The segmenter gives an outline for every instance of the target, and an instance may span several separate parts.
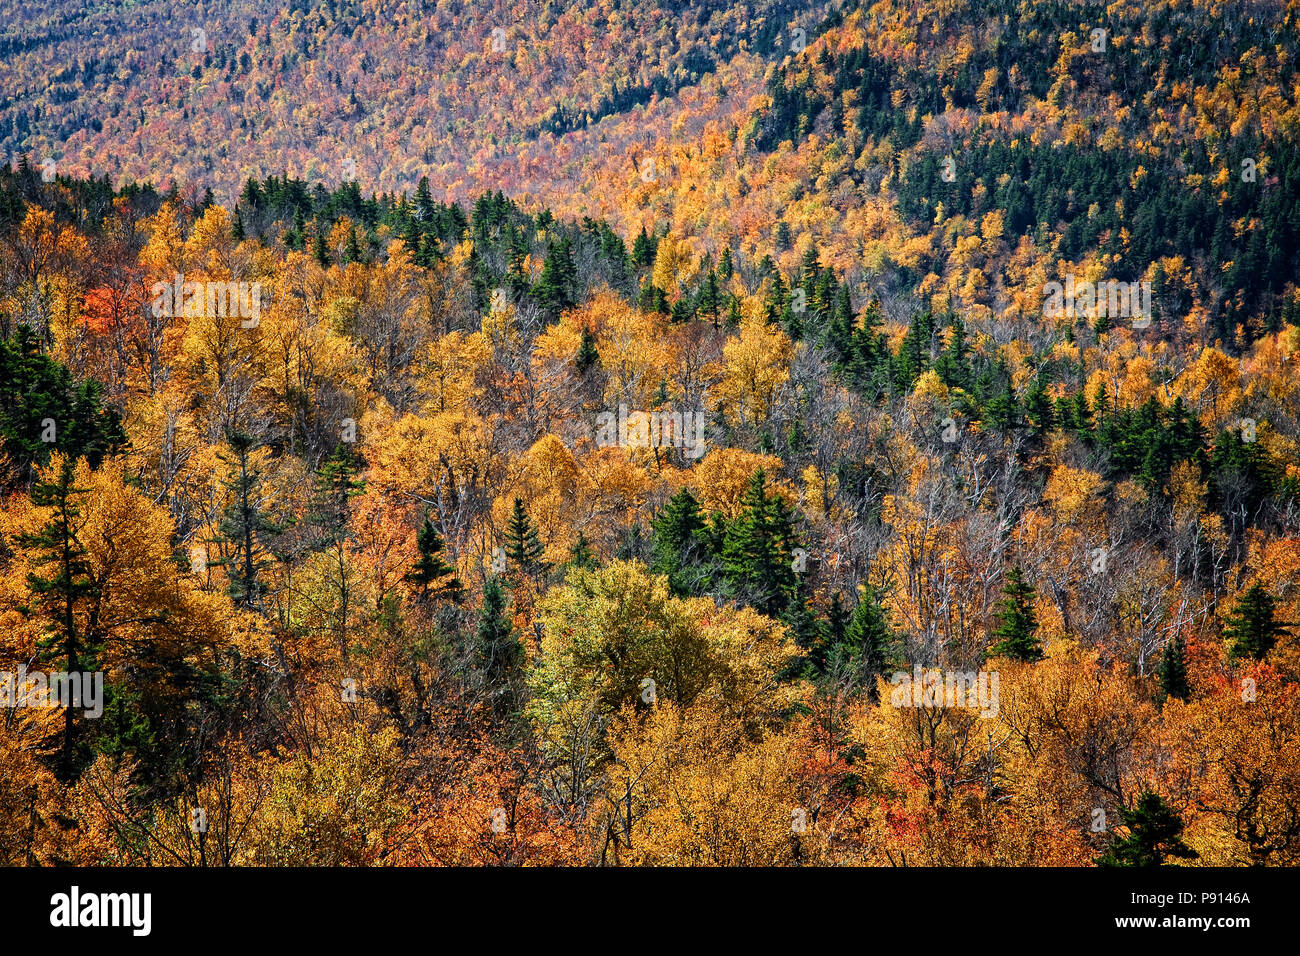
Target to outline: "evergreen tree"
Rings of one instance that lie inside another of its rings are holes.
[[[684,488],[673,496],[651,523],[654,533],[651,568],[654,573],[667,575],[672,590],[680,594],[702,594],[709,588],[712,575],[712,558],[707,537],[708,525],[697,500],[689,488]]]
[[[1232,660],[1254,659],[1263,660],[1274,646],[1278,637],[1288,634],[1289,623],[1275,621],[1276,600],[1262,584],[1256,583],[1234,604],[1223,633],[1234,641],[1229,652]]]
[[[1158,867],[1164,865],[1166,856],[1192,860],[1200,855],[1180,840],[1184,825],[1178,813],[1164,802],[1158,794],[1146,790],[1140,797],[1134,809],[1120,808],[1121,817],[1129,832],[1124,836],[1116,836],[1104,854],[1096,860],[1097,865],[1111,867]]]
[[[463,591],[462,585],[455,573],[455,568],[444,559],[444,541],[430,518],[426,517],[417,531],[416,541],[418,556],[404,579],[418,588],[422,600],[449,600],[455,603],[460,601]]]
[[[640,232],[634,240],[632,251],[632,257],[636,265],[642,267],[647,267],[653,264],[658,246],[657,239],[648,234],[643,224]]]
[[[572,308],[576,305],[577,285],[577,271],[573,260],[571,240],[566,237],[557,242],[549,244],[540,279],[533,291],[538,303],[550,321],[557,320],[561,312]]]
[[[421,176],[417,186],[415,199],[416,213],[419,220],[423,223],[430,223],[434,220],[436,212],[434,203],[432,199],[429,181],[427,176]]]
[[[742,513],[727,527],[722,552],[722,562],[729,583],[734,591],[748,599],[755,609],[771,616],[779,616],[786,608],[795,591],[797,579],[792,566],[793,527],[789,509],[780,495],[767,495],[765,473],[760,469],[753,476],[741,501]]]
[[[323,225],[318,220],[316,226],[313,244],[313,254],[318,264],[322,267],[328,267],[331,261],[329,255],[325,232]]]
[[[732,277],[734,273],[734,267],[732,254],[730,246],[724,247],[719,260],[718,272],[723,281],[729,281]]]
[[[580,375],[585,375],[599,363],[600,357],[596,345],[596,339],[590,329],[584,326],[578,350],[575,356],[575,367]]]
[[[85,458],[92,468],[97,468],[106,456],[114,454],[128,444],[117,410],[102,399],[103,387],[93,379],[75,383],[68,367],[40,351],[38,341],[29,326],[20,326],[11,340],[0,340],[0,446],[17,467],[16,483],[30,482],[35,476],[35,469],[48,463],[54,451],[72,458]]]
[[[1190,698],[1191,690],[1188,680],[1185,656],[1185,646],[1181,634],[1176,633],[1165,649],[1158,670],[1162,699],[1173,698],[1186,701]]]
[[[507,612],[507,594],[499,579],[493,576],[486,582],[475,635],[474,653],[476,666],[483,679],[494,712],[500,715],[512,712],[517,701],[517,687],[524,660],[524,649]]]
[[[855,685],[865,688],[873,701],[877,699],[878,691],[875,678],[887,674],[895,665],[894,647],[897,639],[880,600],[880,593],[872,586],[864,583],[859,590],[859,600],[848,622],[836,661]]]
[[[56,477],[36,482],[30,494],[35,505],[54,509],[50,519],[38,532],[18,536],[19,543],[33,551],[33,564],[39,568],[49,567],[53,573],[29,572],[27,585],[48,622],[45,634],[38,642],[37,649],[42,660],[58,661],[59,669],[71,674],[94,670],[97,649],[79,624],[82,603],[95,599],[98,588],[90,573],[87,553],[77,537],[80,510],[76,500],[86,494],[86,489],[74,486],[75,460],[65,456]],[[57,764],[57,774],[62,781],[69,782],[75,777],[84,755],[79,744],[76,719],[81,712],[76,706],[64,708],[63,740]]]
[[[539,570],[544,549],[539,540],[537,529],[528,515],[520,498],[516,497],[513,504],[512,514],[508,522],[506,534],[506,556],[518,568],[526,574],[532,574]]]
[[[1043,657],[1041,644],[1035,634],[1038,624],[1032,603],[1037,591],[1024,580],[1023,571],[1017,566],[1010,569],[1002,589],[1004,597],[999,601],[995,615],[996,625],[992,633],[997,642],[989,650],[989,654],[1008,657],[1022,661],[1037,661]]]
[[[351,444],[340,442],[330,457],[322,463],[316,475],[315,486],[314,518],[329,539],[338,540],[345,535],[349,519],[351,499],[361,494],[365,486],[364,480],[358,478],[362,465]]]
[[[231,501],[219,526],[220,539],[231,546],[232,554],[210,563],[227,567],[228,593],[238,606],[261,610],[263,590],[259,575],[270,564],[263,538],[280,530],[269,518],[263,509],[260,492],[261,474],[252,464],[251,454],[258,444],[252,435],[233,430],[226,436],[234,454],[218,454],[222,461],[235,467],[235,476],[223,482],[230,495]]]
[[[594,569],[599,565],[595,554],[583,532],[580,529],[573,547],[569,563],[571,567],[579,569]]]

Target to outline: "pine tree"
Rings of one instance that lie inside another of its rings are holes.
[[[714,269],[710,268],[700,288],[697,299],[696,306],[699,313],[710,317],[714,328],[717,329],[722,299],[717,273]]]
[[[45,660],[59,661],[60,669],[70,674],[94,670],[96,650],[91,638],[79,625],[80,605],[95,598],[99,589],[91,576],[87,553],[77,537],[80,509],[76,501],[88,491],[74,485],[75,460],[65,456],[54,479],[37,481],[31,492],[33,503],[53,510],[50,520],[37,532],[18,536],[19,544],[33,551],[32,563],[37,567],[52,567],[52,574],[29,573],[26,586],[35,596],[34,604],[43,611],[49,623],[45,634],[37,643],[38,654]],[[57,765],[58,777],[65,782],[72,781],[82,758],[76,723],[79,708],[67,707],[64,711],[63,741]]]
[[[575,365],[579,375],[585,375],[600,362],[600,357],[596,345],[596,339],[589,328],[583,327],[582,334],[579,347],[575,356]]]
[[[1234,604],[1223,633],[1234,640],[1229,655],[1234,660],[1250,659],[1263,660],[1274,646],[1278,637],[1288,634],[1288,623],[1275,621],[1276,600],[1262,584],[1256,583]]]
[[[732,253],[730,247],[726,246],[723,250],[720,257],[718,269],[718,273],[724,282],[730,280],[734,273],[734,267]]]
[[[577,538],[572,549],[569,563],[571,567],[579,569],[594,569],[599,565],[595,554],[583,532],[580,529]]]
[[[633,241],[632,258],[637,266],[646,267],[652,265],[654,261],[658,244],[656,239],[649,235],[643,225],[640,232]]]
[[[455,569],[442,557],[445,549],[444,541],[430,518],[426,517],[417,531],[416,541],[418,556],[404,579],[418,588],[421,599],[426,601],[449,600],[455,603],[460,601],[464,588],[455,573]]]
[[[340,442],[330,457],[321,464],[316,476],[313,509],[315,521],[323,530],[328,538],[336,540],[345,534],[348,525],[351,499],[361,494],[365,486],[364,480],[358,478],[362,465],[351,444]]]
[[[742,512],[727,528],[722,551],[722,561],[729,583],[735,592],[747,598],[755,609],[771,616],[779,616],[787,606],[796,589],[797,579],[792,566],[793,526],[789,510],[781,495],[767,495],[765,474],[761,468],[753,476],[741,501]]]
[[[989,650],[989,655],[1004,656],[1030,662],[1040,660],[1043,656],[1041,644],[1035,634],[1038,624],[1032,603],[1037,591],[1024,580],[1023,571],[1017,566],[1008,571],[1007,580],[1002,589],[1004,597],[998,604],[995,616],[996,625],[991,635],[998,640]]]
[[[844,606],[841,593],[837,591],[833,596],[825,615],[821,630],[821,639],[808,656],[818,672],[823,672],[827,669],[828,663],[834,655],[838,655],[847,642],[847,631],[852,615]]]
[[[427,176],[421,176],[417,186],[415,201],[417,216],[422,223],[429,223],[433,221],[436,212],[430,189],[429,181]]]
[[[529,517],[521,499],[517,497],[514,500],[512,513],[507,525],[506,538],[506,556],[514,565],[526,574],[532,574],[539,570],[544,549],[539,540],[537,529]]]
[[[324,268],[330,266],[330,260],[324,229],[318,219],[316,226],[313,244],[313,255],[319,265]]]
[[[876,676],[886,674],[894,665],[895,634],[880,600],[880,593],[872,586],[864,583],[859,590],[859,600],[849,619],[838,661],[849,671],[850,678],[855,685],[864,687],[873,701],[877,698]]]
[[[262,606],[261,572],[270,565],[263,539],[280,530],[263,511],[260,493],[261,473],[251,465],[251,454],[257,444],[252,435],[233,430],[226,436],[234,455],[218,454],[220,460],[237,468],[234,477],[222,483],[230,493],[231,501],[219,526],[220,539],[231,545],[233,554],[211,563],[227,567],[229,595],[237,605],[260,610]]]
[[[557,242],[549,244],[541,276],[533,292],[540,306],[550,322],[558,319],[561,312],[573,308],[576,304],[577,282],[577,271],[573,260],[571,240],[566,237]]]
[[[1116,836],[1104,854],[1096,860],[1098,866],[1117,867],[1158,867],[1164,865],[1165,858],[1195,859],[1200,855],[1180,840],[1184,825],[1178,813],[1164,802],[1158,794],[1146,790],[1140,797],[1134,809],[1120,808],[1120,815],[1129,832],[1124,836]]]
[[[1181,634],[1176,633],[1165,649],[1158,671],[1162,699],[1172,698],[1187,701],[1191,695],[1190,685],[1188,681],[1184,642]]]
[[[349,229],[346,241],[343,258],[345,263],[361,262],[363,258],[362,252],[355,227]]]
[[[482,676],[494,710],[498,715],[512,712],[517,699],[516,688],[524,660],[524,650],[507,611],[507,593],[498,578],[492,577],[486,582],[476,630],[474,651],[477,668]]]
[[[711,557],[706,536],[707,522],[697,500],[689,488],[683,488],[671,498],[651,523],[654,533],[651,568],[654,573],[667,575],[671,589],[680,594],[700,594],[707,590],[711,576]]]

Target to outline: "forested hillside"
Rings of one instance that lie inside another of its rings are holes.
[[[0,288],[0,673],[102,673],[99,707],[0,707],[0,863],[39,865],[1293,865],[1300,861],[1300,159],[1300,2],[1007,2],[487,4],[246,0],[188,26],[150,2],[89,10],[62,0],[5,16],[0,98]]]

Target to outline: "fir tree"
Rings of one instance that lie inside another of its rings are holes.
[[[416,541],[418,557],[403,579],[418,588],[421,599],[426,601],[445,600],[459,603],[463,592],[462,584],[456,576],[455,569],[443,557],[445,546],[441,536],[430,518],[426,517],[417,531]]]
[[[1263,660],[1274,646],[1278,637],[1287,635],[1289,623],[1275,621],[1276,600],[1262,584],[1256,583],[1234,604],[1223,633],[1234,641],[1230,649],[1230,657],[1235,661],[1246,659]]]
[[[698,501],[688,487],[683,489],[673,496],[651,523],[654,533],[651,568],[654,573],[667,575],[672,590],[681,594],[700,594],[707,590],[711,578],[710,555],[707,537],[708,526]]]
[[[252,464],[251,454],[258,444],[252,435],[234,430],[226,436],[234,455],[218,454],[220,460],[235,467],[235,475],[223,483],[230,494],[231,501],[219,526],[220,538],[231,546],[232,554],[211,563],[227,567],[228,593],[237,605],[260,610],[262,606],[261,572],[270,565],[263,538],[280,530],[264,512],[260,493],[261,473]]]
[[[533,291],[538,303],[550,321],[557,320],[561,312],[573,308],[576,304],[577,282],[577,271],[573,260],[571,240],[566,237],[557,242],[549,244],[540,279]]]
[[[486,582],[475,635],[474,655],[477,668],[481,675],[493,709],[499,715],[513,711],[517,698],[516,688],[524,660],[524,650],[507,611],[507,597],[505,589],[498,578],[492,577]]]
[[[572,550],[569,565],[574,568],[581,569],[594,569],[599,565],[595,554],[583,532],[580,529]]]
[[[734,273],[734,267],[733,258],[730,246],[724,246],[719,260],[718,271],[719,275],[724,282],[730,280]]]
[[[1158,867],[1164,865],[1166,857],[1194,859],[1200,856],[1180,839],[1184,826],[1179,814],[1157,794],[1147,790],[1140,796],[1134,809],[1120,808],[1120,815],[1129,832],[1123,836],[1116,836],[1104,854],[1096,860],[1097,865],[1111,867]]]
[[[760,469],[753,476],[741,501],[742,512],[727,528],[722,551],[722,561],[729,583],[735,592],[745,596],[757,611],[777,617],[784,611],[795,591],[797,580],[792,566],[793,528],[789,509],[780,495],[767,495],[765,473]]]
[[[1181,634],[1176,633],[1165,649],[1158,670],[1162,699],[1173,698],[1186,701],[1192,696],[1188,680],[1185,653],[1185,647]]]
[[[872,700],[877,699],[878,691],[875,678],[887,674],[893,667],[896,636],[880,601],[879,592],[872,585],[864,584],[859,588],[859,601],[849,619],[839,657],[840,665],[849,671],[848,676],[854,685],[864,687]]]
[[[537,529],[528,515],[520,498],[516,497],[506,531],[506,556],[514,565],[526,574],[532,574],[539,570],[544,549],[539,540]]]
[[[989,654],[1030,662],[1040,660],[1043,656],[1041,644],[1036,635],[1038,624],[1032,603],[1037,591],[1024,580],[1023,571],[1017,566],[1010,569],[1002,589],[1003,599],[998,602],[995,618],[996,625],[991,635],[998,640],[989,650]]]
[[[580,375],[585,375],[599,363],[600,357],[596,345],[595,337],[589,328],[584,326],[579,346],[575,356],[575,367]]]
[[[361,494],[365,486],[365,481],[357,477],[362,466],[351,444],[340,442],[336,447],[331,457],[322,463],[315,480],[315,500],[313,507],[315,520],[329,538],[337,540],[345,534],[349,519],[351,499]]]
[[[33,486],[31,497],[35,505],[52,509],[50,520],[37,532],[18,536],[18,543],[34,552],[32,563],[38,568],[51,568],[51,573],[30,572],[26,584],[49,622],[45,634],[38,642],[37,649],[41,659],[59,662],[59,669],[70,674],[94,670],[96,649],[78,621],[82,616],[80,605],[97,597],[98,588],[91,575],[87,553],[77,536],[81,511],[76,501],[88,491],[74,485],[75,459],[64,457],[56,477],[39,481]],[[78,707],[66,707],[64,711],[63,739],[56,771],[63,782],[70,782],[75,776],[81,759],[76,720],[81,711]]]
[[[643,224],[640,232],[633,242],[632,257],[636,265],[642,267],[647,267],[653,264],[658,244],[657,239],[648,234]]]

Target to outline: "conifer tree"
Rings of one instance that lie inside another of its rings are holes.
[[[580,529],[572,549],[569,563],[571,567],[582,569],[593,569],[599,565],[594,551],[583,533]]]
[[[232,554],[212,563],[227,567],[229,595],[237,605],[261,610],[263,590],[259,575],[270,563],[264,539],[280,530],[264,511],[261,494],[261,473],[252,465],[251,454],[257,445],[256,438],[237,429],[228,433],[227,440],[234,454],[218,454],[222,461],[235,467],[235,476],[223,482],[230,494],[231,501],[219,526],[220,539],[231,546]]]
[[[708,588],[711,576],[711,555],[707,538],[707,522],[697,500],[689,488],[683,488],[671,498],[651,523],[654,533],[651,568],[654,573],[667,575],[671,589],[680,594],[701,594]]]
[[[1276,600],[1262,584],[1256,583],[1240,597],[1234,605],[1223,633],[1234,641],[1229,652],[1232,660],[1254,659],[1263,660],[1275,644],[1278,637],[1288,634],[1288,623],[1275,621]]]
[[[579,375],[585,375],[599,363],[600,357],[596,345],[596,339],[589,328],[583,327],[580,343],[575,356],[575,365]]]
[[[485,584],[475,636],[474,652],[476,666],[482,677],[494,711],[499,715],[511,712],[517,701],[517,687],[524,660],[524,649],[507,612],[507,594],[499,579],[493,576]]]
[[[850,617],[846,629],[837,662],[848,671],[853,684],[864,687],[873,701],[877,696],[876,677],[888,673],[894,665],[894,651],[896,637],[885,610],[881,604],[879,591],[868,583],[859,588],[859,600]]]
[[[526,574],[532,574],[539,570],[544,549],[539,540],[537,529],[528,515],[520,498],[516,497],[506,531],[506,556],[514,565]]]
[[[1188,680],[1185,656],[1185,646],[1181,633],[1176,633],[1166,647],[1158,669],[1162,699],[1174,698],[1185,701],[1190,698],[1191,690]]]
[[[1036,594],[1035,589],[1024,580],[1023,571],[1017,566],[1010,569],[1002,589],[1004,597],[998,603],[995,617],[996,625],[991,635],[998,640],[989,650],[989,655],[1004,656],[1027,662],[1037,661],[1043,657],[1041,644],[1036,635],[1038,623],[1033,607],[1033,600]]]
[[[429,601],[440,600],[460,601],[463,591],[462,585],[455,573],[455,569],[443,557],[445,546],[441,536],[430,518],[426,516],[417,532],[416,541],[418,556],[404,579],[418,588],[421,599]]]
[[[1184,825],[1178,813],[1153,791],[1142,792],[1134,809],[1120,808],[1120,815],[1129,832],[1123,836],[1116,836],[1104,854],[1096,860],[1097,865],[1111,867],[1158,867],[1164,865],[1166,857],[1185,859],[1195,859],[1200,855],[1181,840]]]
[[[40,609],[48,622],[45,634],[38,642],[37,648],[42,660],[58,661],[59,669],[70,674],[94,670],[97,649],[79,624],[83,604],[96,598],[98,588],[91,576],[86,551],[78,539],[78,520],[82,514],[76,501],[88,491],[75,485],[75,460],[64,456],[56,477],[36,482],[30,494],[35,505],[53,509],[49,521],[37,532],[19,536],[18,543],[34,552],[32,562],[38,568],[50,567],[50,573],[29,572],[26,585],[35,597],[34,605]],[[64,711],[63,741],[57,764],[58,777],[66,783],[74,778],[80,761],[76,720],[80,709],[68,706]]]
[[[766,476],[760,468],[753,476],[741,501],[742,513],[727,527],[722,550],[722,561],[728,581],[734,591],[747,598],[757,611],[778,617],[788,604],[795,591],[797,580],[792,565],[794,535],[790,512],[781,495],[769,495],[766,490]]]

